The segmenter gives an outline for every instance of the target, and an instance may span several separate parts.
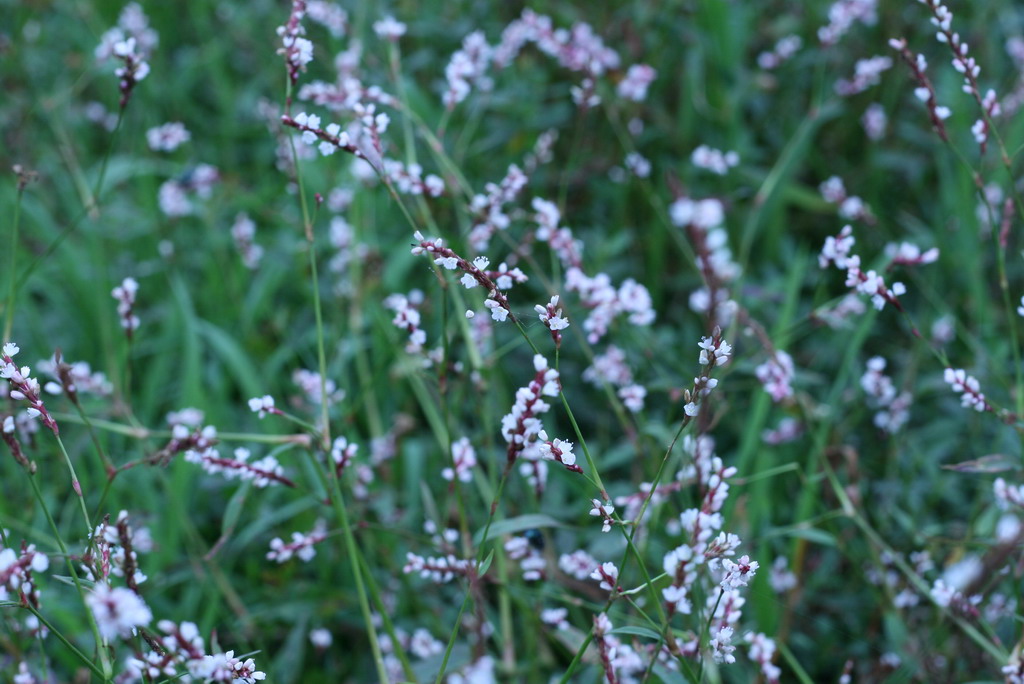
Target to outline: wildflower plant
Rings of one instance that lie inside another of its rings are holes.
[[[1015,4],[922,0],[889,9],[874,0],[821,0],[800,9],[700,1],[684,7],[551,3],[525,9],[460,1],[410,14],[407,7],[313,0],[257,4],[195,2],[185,22],[169,7],[100,3],[42,14],[15,2],[0,37],[6,167],[0,384],[0,470],[0,681],[117,683],[306,681],[457,682],[1024,681],[1017,570],[1024,525],[1024,484],[1019,476],[1024,414],[1021,131],[1012,118],[1024,102],[1024,47]]]

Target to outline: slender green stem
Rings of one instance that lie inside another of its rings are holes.
[[[17,255],[18,249],[21,205],[24,189],[21,179],[18,180],[19,185],[16,196],[11,232],[10,253],[10,263],[8,276],[9,284],[5,312],[5,318],[3,336],[3,341],[11,341],[17,276]]]
[[[35,608],[30,604],[12,604],[23,607],[34,615],[39,622],[52,634],[60,641],[87,667],[97,676],[104,681],[109,681],[110,675],[105,673],[66,637]]]
[[[112,668],[94,615],[86,600],[85,590],[80,581],[72,559],[36,481],[34,474],[27,474],[29,482],[35,497],[41,508],[67,565],[69,573],[76,588],[88,619],[97,646],[102,668],[102,678],[104,682],[109,682],[112,674]]]
[[[330,501],[341,527],[347,552],[351,562],[353,577],[365,628],[380,681],[384,682],[388,681],[387,671],[370,609],[360,561],[361,553],[352,530],[345,503],[340,480],[331,464],[321,464],[312,451],[308,452],[314,462],[314,466],[321,478],[324,486],[331,489]]]

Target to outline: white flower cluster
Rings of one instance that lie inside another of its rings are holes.
[[[615,318],[624,314],[632,326],[640,327],[652,324],[656,316],[650,294],[646,287],[631,278],[627,279],[617,288],[612,285],[610,276],[605,273],[600,273],[593,277],[589,277],[579,268],[573,267],[566,273],[565,286],[566,290],[578,293],[582,304],[591,310],[583,324],[589,342],[593,344],[599,341],[608,331]]]
[[[699,145],[693,152],[691,156],[691,162],[698,168],[710,171],[717,175],[726,175],[730,169],[737,166],[740,160],[738,153],[731,151],[724,152],[706,145]]]
[[[868,138],[873,141],[881,140],[885,135],[888,124],[888,118],[884,108],[880,103],[873,103],[865,109],[861,119],[862,125]]]
[[[35,545],[29,545],[22,550],[20,554],[11,548],[3,548],[0,552],[0,601],[18,601],[20,593],[32,598],[37,602],[39,592],[35,589],[32,572],[45,572],[49,567],[49,559],[47,555],[36,551]]]
[[[44,424],[57,435],[58,430],[57,425],[46,409],[40,397],[40,386],[38,381],[30,376],[31,370],[28,366],[18,367],[13,359],[21,350],[14,342],[8,342],[3,345],[0,357],[0,379],[8,380],[9,386],[7,397],[17,401],[25,401],[30,405],[25,411],[30,418],[41,418]],[[7,425],[5,421],[5,432]]]
[[[961,394],[961,406],[980,412],[991,410],[991,406],[987,402],[984,395],[980,390],[980,384],[976,378],[967,374],[964,369],[945,368],[943,379],[956,392]]]
[[[115,55],[115,46],[130,38],[135,40],[135,44],[140,54],[147,55],[155,49],[159,42],[159,37],[156,31],[150,28],[148,19],[138,2],[131,2],[123,8],[119,16],[117,26],[106,31],[101,37],[100,45],[95,49],[94,54],[97,60],[102,61]]]
[[[146,133],[147,142],[150,148],[155,151],[164,151],[168,152],[173,151],[183,144],[191,139],[191,135],[182,122],[170,122],[160,126],[149,129]]]
[[[628,68],[625,76],[617,85],[617,94],[624,99],[639,102],[646,100],[649,85],[655,80],[658,71],[647,64],[634,64]]]
[[[216,167],[206,164],[199,164],[177,178],[169,179],[162,184],[158,190],[158,203],[162,212],[169,217],[179,217],[193,214],[196,210],[192,200],[193,196],[203,199],[208,199],[212,194],[213,188],[220,179],[220,174]]]
[[[469,208],[476,218],[468,238],[470,245],[479,252],[487,249],[491,238],[498,230],[505,230],[512,220],[505,211],[503,206],[514,201],[527,183],[528,177],[513,163],[508,168],[505,176],[499,184],[487,183],[484,189],[486,194],[476,194],[470,202]]]
[[[204,641],[196,625],[191,622],[183,622],[179,625],[169,620],[161,620],[157,626],[165,636],[159,637],[160,651],[154,650],[129,658],[125,664],[125,670],[116,680],[125,684],[162,680],[166,678],[177,679],[184,676],[186,681],[200,681],[210,684],[253,684],[266,678],[265,673],[257,670],[253,658],[242,660],[234,656],[234,651],[210,655],[206,654]],[[184,667],[184,672],[180,671],[179,667]]]
[[[584,550],[580,549],[568,554],[562,554],[559,558],[559,569],[568,575],[578,580],[586,580],[599,565],[596,559]]]
[[[794,366],[792,358],[787,352],[780,350],[775,350],[771,357],[765,362],[756,367],[755,374],[764,389],[771,397],[773,402],[777,403],[793,395],[793,390],[790,384],[794,375]]]
[[[445,467],[441,473],[442,478],[448,481],[452,481],[457,478],[460,482],[470,482],[472,478],[472,470],[477,464],[476,452],[467,437],[462,437],[451,445],[451,450],[454,467]]]
[[[318,405],[322,403],[325,392],[328,406],[344,400],[345,394],[344,390],[338,388],[336,382],[329,378],[323,380],[320,373],[306,369],[298,369],[293,372],[292,379],[294,383],[305,396],[306,400],[311,404]]]
[[[860,381],[862,387],[867,395],[869,406],[875,409],[879,409],[874,416],[874,425],[884,431],[892,435],[899,431],[909,418],[909,407],[912,401],[912,396],[906,391],[898,393],[890,377],[884,374],[886,363],[884,358],[876,356],[869,359],[866,364],[867,368]]]
[[[461,49],[454,53],[445,69],[445,74],[448,85],[442,100],[448,111],[467,98],[473,86],[483,91],[490,90],[494,82],[486,75],[493,53],[493,48],[488,44],[483,31],[474,31],[466,36],[463,40]]]
[[[594,569],[590,576],[591,579],[600,582],[599,587],[606,591],[611,592],[616,591],[618,587],[619,570],[615,564],[611,562],[605,562]]]
[[[501,427],[502,435],[509,446],[510,461],[534,443],[543,430],[543,425],[539,416],[551,409],[549,405],[542,397],[557,397],[561,389],[559,374],[556,370],[549,368],[547,360],[542,355],[535,355],[533,361],[535,375],[528,385],[517,390],[515,402],[510,412],[502,418]]]
[[[642,411],[647,391],[644,385],[634,384],[632,372],[626,363],[626,357],[624,351],[611,344],[604,353],[595,356],[592,365],[583,371],[582,379],[600,388],[605,382],[619,388],[617,392],[627,409],[635,413]]]
[[[346,12],[338,3],[321,0],[307,0],[306,14],[309,19],[327,28],[333,38],[340,38],[345,35],[348,23],[348,16]]]
[[[290,119],[301,132],[301,141],[308,146],[316,146],[322,156],[329,156],[333,154],[339,149],[350,149],[352,145],[348,132],[341,130],[341,126],[336,123],[330,123],[325,127],[321,129],[321,119],[318,115],[301,112]]]
[[[373,23],[373,29],[377,36],[383,39],[391,41],[396,41],[406,33],[407,27],[404,23],[400,22],[390,15]]]
[[[421,352],[426,342],[426,332],[420,328],[421,316],[415,305],[422,302],[422,292],[411,292],[408,296],[397,293],[388,296],[384,301],[384,306],[396,312],[392,321],[392,325],[409,333],[409,339],[404,350],[410,354],[417,354]]]
[[[129,337],[141,325],[138,317],[134,315],[134,307],[139,286],[134,278],[128,277],[123,280],[121,284],[112,290],[111,295],[118,302],[117,311],[121,321],[121,326]]]
[[[894,265],[921,265],[933,263],[937,261],[939,256],[939,249],[934,247],[927,250],[923,251],[916,245],[906,242],[898,243],[888,243],[885,248],[885,255],[891,260]]]
[[[781,669],[773,663],[777,648],[775,641],[764,634],[749,632],[744,636],[744,640],[749,644],[748,658],[760,666],[762,675],[767,684],[778,684],[781,676]]]
[[[300,72],[305,71],[306,67],[313,59],[314,46],[311,41],[303,37],[305,33],[305,29],[301,22],[306,10],[306,0],[292,0],[292,7],[288,22],[284,25],[277,27],[276,32],[281,40],[281,46],[276,52],[284,56],[288,69],[290,81],[294,84],[297,80]]]
[[[235,479],[251,481],[254,487],[264,488],[273,484],[291,484],[284,475],[284,469],[273,455],[268,455],[251,463],[247,462],[251,455],[249,450],[241,447],[234,450],[232,458],[223,458],[215,448],[208,447],[204,449],[189,449],[184,453],[185,460],[199,465],[209,474],[222,474],[227,480]]]
[[[144,553],[152,550],[153,544],[148,528],[133,529],[128,523],[128,512],[122,509],[113,525],[107,520],[97,525],[91,537],[97,548],[96,557],[92,560],[97,563],[99,572],[94,572],[96,568],[83,564],[84,575],[91,580],[105,582],[109,576],[124,577],[130,570],[129,587],[133,589],[147,580],[147,576],[141,571],[138,561],[138,553]]]
[[[452,554],[441,557],[429,557],[425,558],[409,551],[406,556],[407,562],[403,569],[404,574],[417,573],[424,578],[440,584],[449,582],[457,576],[465,576],[476,570],[476,561],[459,559]]]
[[[737,564],[725,564],[725,560],[734,554],[741,541],[736,535],[720,531],[723,525],[721,510],[728,496],[729,486],[727,480],[736,474],[736,467],[725,467],[720,458],[714,455],[714,441],[705,435],[695,439],[688,437],[684,442],[684,450],[691,455],[692,462],[677,475],[679,482],[694,481],[703,495],[699,507],[688,509],[681,514],[679,520],[685,538],[682,544],[664,556],[663,563],[664,570],[672,580],[672,584],[663,590],[663,597],[670,612],[691,613],[693,609],[689,596],[698,579],[702,567],[714,571],[721,563],[725,576],[716,583],[722,584],[722,602],[716,604],[717,594],[708,595],[712,600],[709,610],[717,607],[714,617],[721,618],[720,628],[738,619],[743,600],[735,591],[734,583],[739,587],[758,566],[745,557]]]
[[[546,567],[546,561],[544,555],[524,536],[513,536],[505,543],[504,548],[508,558],[519,562],[524,581],[538,581],[543,579]]]
[[[93,372],[89,363],[83,361],[75,362],[69,364],[61,360],[59,366],[56,357],[51,357],[50,359],[37,361],[37,370],[61,381],[61,372],[65,373],[67,378],[70,382],[68,391],[75,394],[84,393],[106,396],[111,394],[114,388],[103,372]],[[62,384],[50,381],[44,385],[44,389],[47,393],[55,395],[61,394],[64,390]]]
[[[267,559],[280,563],[284,563],[295,557],[307,563],[315,557],[316,553],[315,545],[325,540],[327,535],[324,520],[317,520],[313,530],[308,533],[296,532],[291,532],[291,541],[286,543],[279,537],[272,539],[269,545],[271,550],[265,555]]]
[[[826,45],[832,45],[838,42],[850,29],[856,21],[869,26],[874,25],[877,21],[876,0],[837,0],[830,8],[828,12],[829,23],[819,29],[817,34],[820,41]]]
[[[602,666],[605,670],[605,675],[609,681],[617,681],[628,682],[637,681],[639,676],[644,672],[646,664],[639,654],[628,645],[621,642],[618,638],[611,634],[613,625],[605,612],[594,617],[594,639],[598,647]]]
[[[559,227],[561,213],[556,204],[536,196],[532,201],[531,206],[537,213],[532,217],[537,224],[535,236],[539,240],[547,243],[565,267],[581,267],[582,242],[574,239],[571,229],[567,227]]]
[[[243,264],[248,269],[253,270],[257,268],[264,254],[264,248],[254,243],[256,228],[255,223],[245,212],[238,213],[230,230],[232,238],[239,253]]]
[[[874,222],[874,216],[867,204],[858,196],[848,195],[845,185],[841,178],[837,176],[832,176],[818,186],[822,196],[827,202],[837,205],[839,215],[846,220],[860,220],[870,223]]]
[[[395,160],[385,159],[383,162],[385,175],[390,179],[399,193],[413,195],[423,195],[436,198],[444,194],[445,186],[443,179],[434,174],[423,175],[423,167],[414,163],[407,165]]]
[[[259,419],[263,419],[269,414],[279,413],[280,411],[275,408],[275,403],[274,398],[270,395],[265,395],[261,397],[255,397],[248,400],[248,405],[251,411],[257,414]]]
[[[771,70],[777,68],[786,61],[788,61],[802,46],[802,41],[801,37],[795,34],[790,34],[780,39],[775,45],[771,51],[766,51],[759,54],[757,58],[757,62],[759,67],[766,70]]]
[[[569,327],[569,322],[567,318],[562,316],[562,310],[559,306],[559,296],[554,294],[546,306],[538,305],[534,307],[539,316],[539,320],[552,332],[557,332],[565,329]]]
[[[148,626],[152,619],[152,612],[139,595],[129,589],[120,587],[112,588],[106,583],[100,582],[86,596],[86,602],[93,613],[101,636],[108,641],[118,638],[131,638],[138,627]]]
[[[834,87],[837,94],[843,96],[850,96],[861,93],[880,82],[881,74],[891,68],[893,63],[891,58],[884,56],[875,56],[870,58],[858,60],[855,65],[854,77],[850,79],[841,79],[837,81]]]
[[[589,515],[601,518],[602,524],[602,532],[606,533],[610,531],[612,526],[616,522],[612,517],[616,507],[599,499],[591,499],[592,507]]]
[[[906,289],[902,282],[894,282],[891,288],[887,287],[883,277],[874,270],[862,271],[860,267],[860,256],[850,254],[854,241],[851,227],[847,224],[837,236],[829,236],[819,256],[819,265],[824,269],[832,262],[840,269],[846,269],[847,273],[845,284],[859,293],[869,296],[876,310],[882,310],[887,302],[899,307],[898,297],[906,293]]]
[[[692,293],[689,299],[690,308],[699,313],[711,312],[713,321],[720,326],[727,326],[732,320],[738,307],[737,303],[730,298],[727,286],[739,277],[742,269],[733,260],[728,241],[728,235],[724,228],[725,212],[721,201],[713,198],[694,200],[687,197],[679,197],[669,208],[671,220],[675,225],[687,229],[696,249],[696,264],[704,280],[702,287]]]

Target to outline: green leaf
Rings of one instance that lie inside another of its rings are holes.
[[[639,636],[646,638],[652,639],[657,641],[661,639],[661,635],[653,630],[645,627],[633,626],[623,626],[612,629],[610,633],[615,634],[629,634]]]
[[[493,548],[478,569],[478,576],[482,576],[486,574],[490,566],[494,556],[494,550]]]
[[[562,523],[545,514],[527,514],[494,522],[490,527],[489,538],[494,538],[506,534],[510,534],[533,528],[552,527],[561,527]],[[474,536],[474,544],[480,544],[483,537],[483,527]]]

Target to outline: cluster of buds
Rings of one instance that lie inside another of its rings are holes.
[[[837,176],[832,176],[818,186],[824,200],[837,206],[839,215],[846,220],[859,220],[871,225],[877,222],[868,205],[859,196],[849,195],[841,178]]]
[[[40,386],[37,380],[30,376],[31,369],[27,366],[18,367],[12,358],[19,353],[20,349],[14,342],[9,342],[3,345],[0,355],[0,378],[7,380],[10,386],[9,393],[11,399],[28,402],[27,414],[33,418],[39,418],[56,436],[60,433],[56,422],[49,413],[40,398]]]
[[[336,476],[340,478],[345,469],[351,464],[358,451],[358,444],[349,442],[344,436],[338,436],[332,443],[330,456],[333,463]]]
[[[183,622],[179,625],[169,620],[161,620],[157,625],[164,636],[157,638],[151,637],[149,642],[153,650],[144,655],[140,654],[127,660],[124,673],[117,681],[155,681],[167,678],[176,679],[184,674],[185,678],[219,684],[237,683],[250,684],[266,679],[266,673],[257,670],[253,658],[243,660],[234,656],[234,651],[206,655],[204,641],[196,625],[191,622]]]
[[[609,684],[617,684],[621,681],[636,681],[646,668],[642,659],[631,647],[623,643],[612,634],[613,626],[606,613],[602,612],[594,617],[593,629],[594,639],[597,645],[602,669]]]
[[[891,378],[883,373],[887,365],[883,357],[873,357],[867,361],[867,370],[861,378],[861,385],[868,397],[869,403],[873,408],[879,409],[874,416],[874,424],[879,428],[890,434],[897,433],[909,418],[909,407],[913,397],[907,392],[897,392]]]
[[[538,530],[529,530],[526,535],[536,534],[536,536],[513,536],[506,541],[504,548],[507,555],[510,560],[518,561],[522,572],[522,578],[526,581],[539,581],[545,579],[547,562],[541,551],[543,538]]]
[[[445,246],[441,237],[429,242],[418,230],[414,235],[418,243],[410,250],[413,255],[428,254],[433,256],[434,263],[448,270],[461,270],[464,274],[460,281],[467,289],[480,285],[489,293],[484,305],[489,309],[492,319],[499,322],[505,321],[510,317],[516,320],[506,296],[499,288],[503,284],[511,287],[512,282],[523,282],[527,277],[517,269],[511,271],[498,273],[497,282],[493,280],[490,273],[485,270],[490,262],[484,257],[477,257],[472,263],[461,257],[451,249]]]
[[[849,254],[855,241],[852,235],[852,228],[847,224],[838,235],[828,237],[819,258],[819,264],[823,269],[833,262],[836,267],[847,271],[846,285],[861,294],[869,296],[876,310],[882,310],[887,302],[902,311],[898,297],[906,293],[906,289],[902,282],[894,282],[891,288],[886,286],[884,278],[874,270],[862,271],[860,267],[861,261],[860,256]]]
[[[800,36],[794,34],[790,34],[780,39],[774,46],[772,50],[763,52],[758,55],[757,60],[758,65],[761,69],[768,70],[772,70],[777,68],[790,59],[802,46],[802,40]]]
[[[964,369],[945,368],[943,379],[956,392],[961,394],[961,403],[963,407],[972,409],[978,412],[993,411],[992,407],[986,400],[985,396],[980,390],[980,384],[976,378],[967,374]]]
[[[538,314],[540,321],[549,329],[553,341],[556,347],[560,347],[562,336],[561,331],[569,327],[569,322],[567,318],[562,316],[562,310],[559,306],[559,296],[554,294],[546,306],[536,305],[535,310]]]
[[[306,0],[293,0],[291,12],[287,23],[277,28],[276,33],[281,39],[281,46],[276,53],[284,56],[288,71],[289,78],[292,84],[296,83],[299,75],[313,59],[313,43],[305,38],[305,29],[301,22],[306,12]]]
[[[482,90],[489,90],[493,82],[486,75],[494,50],[487,42],[482,31],[474,31],[464,38],[461,49],[454,53],[445,69],[447,84],[442,100],[447,110],[453,110],[455,105],[465,100],[471,91],[471,87],[475,85]]]
[[[393,159],[384,159],[383,164],[384,175],[394,186],[395,190],[400,193],[417,196],[427,196],[435,198],[440,196],[444,193],[445,185],[443,179],[434,174],[423,175],[423,167],[414,163],[407,165]]]
[[[407,562],[403,569],[404,574],[417,573],[424,578],[439,584],[448,583],[457,576],[472,577],[476,575],[476,560],[457,559],[453,554],[441,557],[429,557],[425,558],[409,551],[406,556]]]
[[[148,626],[152,619],[152,612],[141,597],[133,590],[121,587],[112,588],[107,582],[98,582],[85,599],[93,614],[101,636],[108,641],[120,638],[128,639],[133,637],[138,628]]]
[[[722,338],[721,329],[716,325],[710,337],[703,337],[698,345],[701,350],[698,360],[701,366],[707,367],[706,371],[695,377],[692,388],[683,392],[684,406],[684,413],[691,418],[698,416],[700,403],[705,399],[718,384],[718,380],[710,376],[714,368],[725,365],[729,361],[732,351],[732,346]]]
[[[270,395],[265,395],[261,397],[255,397],[248,400],[248,405],[251,411],[257,414],[258,418],[261,420],[268,415],[284,415],[283,412],[275,407],[275,399]]]
[[[727,233],[723,227],[725,216],[724,206],[720,200],[713,198],[694,200],[688,197],[679,197],[670,206],[670,218],[674,224],[686,230],[696,253],[696,263],[703,281],[703,286],[691,294],[689,302],[691,309],[699,313],[706,313],[714,324],[727,326],[732,320],[738,308],[736,302],[730,298],[728,287],[741,274],[741,267],[733,260]]]
[[[576,464],[576,459],[575,455],[572,451],[574,443],[558,439],[549,440],[546,431],[542,430],[538,434],[538,442],[537,447],[542,458],[559,463],[571,472],[582,473],[581,467]]]
[[[416,354],[421,352],[426,342],[426,332],[420,328],[421,314],[415,306],[422,301],[422,293],[416,291],[408,296],[396,293],[389,296],[384,300],[384,306],[395,311],[395,316],[392,322],[394,326],[408,333],[409,339],[405,349],[408,354]]]
[[[486,194],[476,194],[470,202],[469,209],[477,218],[470,232],[468,240],[473,249],[480,251],[486,250],[494,233],[509,226],[511,219],[504,210],[504,205],[513,202],[525,186],[528,180],[526,174],[513,163],[508,168],[505,176],[500,183],[487,183],[484,189]]]
[[[865,25],[874,25],[877,21],[876,0],[838,0],[829,8],[828,15],[829,23],[818,30],[817,35],[822,44],[826,46],[835,45],[850,29],[857,20]]]
[[[657,70],[647,64],[634,64],[628,68],[625,75],[617,85],[617,94],[624,99],[640,103],[646,99],[649,86],[657,76]]]
[[[539,415],[548,411],[551,407],[542,397],[557,397],[562,389],[558,371],[549,368],[547,360],[543,356],[535,355],[534,360],[535,375],[528,385],[517,390],[515,402],[510,412],[502,418],[502,436],[508,442],[507,461],[510,466],[521,453],[537,439],[544,430]]]
[[[39,603],[39,593],[34,583],[33,572],[43,573],[49,568],[49,559],[47,555],[36,551],[35,545],[23,545],[20,554],[11,548],[3,548],[0,552],[0,601],[8,601],[17,600],[29,602],[36,607]]]
[[[599,582],[600,589],[610,592],[616,592],[621,590],[618,586],[619,570],[615,564],[611,562],[605,562],[594,569],[589,578]]]
[[[265,555],[267,559],[280,563],[284,563],[295,557],[307,563],[315,557],[316,553],[315,545],[325,540],[327,536],[324,520],[317,520],[313,530],[308,533],[292,532],[290,542],[286,542],[278,537],[272,539],[269,545],[271,550]]]
[[[767,361],[759,365],[755,370],[755,375],[766,391],[771,397],[773,402],[777,403],[793,395],[791,384],[794,374],[794,366],[792,358],[787,352],[780,350],[775,350]]]
[[[340,125],[336,123],[330,123],[325,128],[321,128],[321,119],[318,115],[301,112],[292,117],[288,115],[281,115],[281,124],[293,128],[301,132],[301,141],[309,146],[316,145],[321,154],[325,156],[330,156],[340,149],[350,153],[359,158],[363,157],[362,153],[350,139],[349,135],[346,131],[342,131]]]
[[[615,506],[597,499],[591,499],[592,507],[590,511],[591,516],[600,518],[602,522],[602,532],[607,533],[615,523],[615,521],[611,514],[615,512]]]
[[[179,146],[191,139],[190,133],[181,122],[170,122],[150,129],[146,133],[146,137],[148,145],[152,150],[170,152],[176,150]]]
[[[546,242],[565,267],[580,269],[582,265],[582,241],[574,239],[571,229],[567,227],[560,227],[561,212],[556,204],[543,198],[535,197],[530,204],[535,211],[533,218],[537,225],[535,237],[542,242]]]
[[[949,139],[944,122],[952,113],[948,107],[938,105],[934,87],[926,73],[927,61],[923,54],[914,55],[909,49],[905,39],[891,39],[888,44],[899,52],[904,61],[910,68],[914,78],[918,85],[914,92],[915,96],[926,105],[934,129],[943,141],[948,143]]]
[[[264,248],[254,243],[256,224],[246,213],[242,212],[237,215],[231,228],[230,232],[243,264],[248,269],[253,270],[258,267],[264,253]]]
[[[881,74],[892,67],[892,59],[885,56],[876,56],[866,59],[858,60],[855,65],[854,77],[850,79],[840,79],[834,86],[836,93],[842,96],[850,96],[861,93],[880,82]]]
[[[152,549],[152,542],[147,529],[134,530],[129,523],[127,511],[121,510],[115,523],[111,524],[108,516],[96,527],[91,538],[96,551],[91,548],[82,558],[83,568],[86,577],[93,581],[108,582],[110,576],[123,577],[128,588],[138,594],[138,585],[144,583],[148,577],[140,570],[137,554],[146,552]]]
[[[118,25],[110,29],[103,34],[100,45],[95,49],[95,55],[98,60],[105,60],[112,57],[121,61],[122,65],[114,71],[120,81],[119,86],[121,94],[120,107],[125,107],[136,84],[141,81],[148,75],[150,68],[146,59],[158,42],[158,35],[149,27],[147,18],[138,3],[131,3],[124,8],[119,17]]]
[[[740,160],[738,153],[731,151],[724,152],[706,145],[699,145],[693,152],[691,156],[691,162],[698,168],[704,169],[721,176],[727,174],[730,169],[737,166]]]
[[[462,482],[470,482],[472,478],[472,470],[477,464],[477,455],[467,437],[463,437],[451,444],[451,451],[453,467],[445,467],[441,473],[442,478],[450,482],[456,479]]]
[[[242,448],[235,449],[233,458],[223,458],[215,448],[209,447],[203,449],[190,449],[185,452],[185,460],[199,465],[209,474],[221,474],[227,479],[250,480],[256,488],[263,488],[275,483],[294,488],[296,483],[284,476],[284,470],[275,457],[268,455],[252,463],[247,462],[251,455],[248,449]]]
[[[121,284],[112,290],[111,295],[118,302],[117,311],[121,321],[121,326],[124,330],[127,337],[131,339],[134,331],[139,327],[140,320],[134,313],[134,307],[139,286],[135,278],[124,278]]]

